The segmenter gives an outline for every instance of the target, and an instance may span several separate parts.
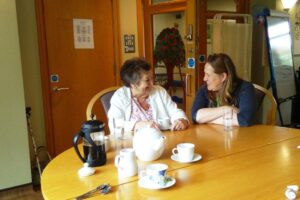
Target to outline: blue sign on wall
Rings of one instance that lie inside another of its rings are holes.
[[[200,63],[205,63],[205,55],[203,54],[199,56],[199,59]]]
[[[187,64],[188,62],[188,68],[195,68],[195,58],[188,58]]]
[[[59,82],[59,76],[56,74],[51,74],[51,81],[52,83],[57,82]]]

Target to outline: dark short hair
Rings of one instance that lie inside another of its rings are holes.
[[[122,81],[125,86],[130,87],[130,84],[134,84],[139,83],[140,79],[141,80],[143,72],[144,73],[150,71],[151,67],[150,65],[145,59],[141,58],[133,58],[125,61],[122,66],[120,72],[120,76]]]

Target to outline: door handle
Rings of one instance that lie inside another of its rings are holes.
[[[186,86],[185,90],[186,88],[186,96],[191,96],[189,92],[189,86],[190,88],[189,83],[190,78],[189,80],[190,74],[186,74],[185,80],[186,82],[185,86]]]
[[[189,33],[185,36],[185,39],[190,41],[193,40],[193,28],[192,24],[189,24],[188,27],[187,31],[188,30],[187,32]]]
[[[53,86],[52,91],[56,92],[64,90],[70,90],[70,88],[68,87],[54,87]]]

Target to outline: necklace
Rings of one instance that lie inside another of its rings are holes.
[[[146,119],[148,120],[146,121],[150,121],[149,117],[148,116],[145,112],[145,111],[142,106],[141,106],[139,102],[138,103],[134,97],[132,97],[132,99],[134,103],[145,118]]]
[[[142,99],[144,100],[139,100],[137,97],[137,101],[142,108],[147,111],[149,108],[149,104],[145,101],[148,99],[144,98]]]

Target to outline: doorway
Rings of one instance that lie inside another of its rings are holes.
[[[154,72],[155,84],[160,85],[166,89],[169,93],[173,100],[180,108],[185,109],[185,90],[184,86],[185,84],[184,80],[185,76],[185,59],[186,61],[185,49],[186,43],[184,39],[183,39],[186,34],[185,31],[185,11],[179,12],[153,14],[153,29],[154,63]],[[174,60],[174,63],[171,62]]]
[[[144,35],[145,45],[145,54],[146,58],[152,64],[155,83],[160,85],[166,89],[172,98],[177,104],[181,108],[186,112],[188,117],[190,118],[190,112],[195,92],[196,74],[195,62],[197,61],[195,58],[195,37],[193,37],[193,27],[195,27],[195,1],[161,1],[155,0],[151,1],[143,0]],[[194,65],[188,66],[187,64],[189,59],[194,61]],[[186,36],[190,34],[190,39]]]

